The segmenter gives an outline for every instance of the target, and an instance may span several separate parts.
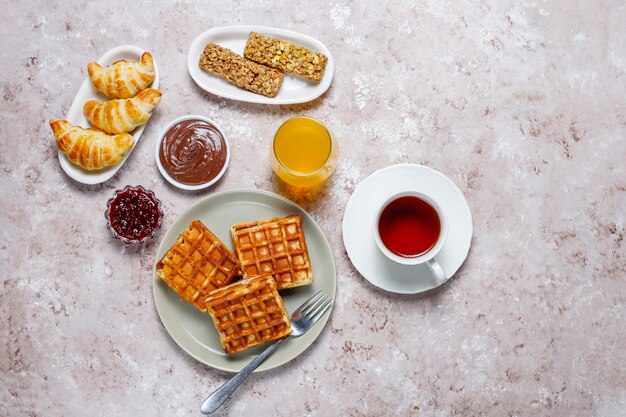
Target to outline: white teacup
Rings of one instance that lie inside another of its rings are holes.
[[[389,259],[399,264],[408,265],[417,265],[426,264],[432,271],[439,284],[443,283],[447,280],[447,276],[439,264],[434,258],[440,252],[444,245],[448,234],[448,222],[444,212],[434,198],[421,192],[413,191],[405,191],[393,195],[384,202],[379,209],[374,222],[374,236],[379,250]],[[429,249],[422,253],[414,256],[401,256],[393,252],[386,247],[380,235],[379,226],[381,216],[388,204],[402,197],[415,197],[425,202],[433,208],[437,214],[440,224],[440,230],[439,235],[435,243]]]

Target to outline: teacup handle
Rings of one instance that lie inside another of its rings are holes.
[[[438,283],[440,285],[447,281],[448,279],[445,273],[439,263],[433,258],[432,258],[426,262],[427,265],[431,270],[435,276]]]

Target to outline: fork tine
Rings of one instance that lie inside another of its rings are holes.
[[[303,311],[314,303],[319,299],[320,295],[325,294],[323,289],[321,290],[320,290],[306,301],[299,307],[297,311],[303,312]]]
[[[314,308],[309,309],[309,311],[305,314],[309,317],[313,316],[327,303],[330,298],[331,297],[326,296],[320,300],[320,302],[315,305]]]
[[[304,309],[302,311],[303,314],[310,315],[311,311],[316,309],[319,305],[323,303],[326,298],[328,298],[327,294],[324,292],[316,301],[312,303]]]
[[[332,304],[333,298],[329,298],[311,315],[311,319],[314,323],[315,322],[325,313]]]

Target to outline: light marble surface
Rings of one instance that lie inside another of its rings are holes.
[[[164,201],[166,229],[183,209],[207,193],[243,187],[278,191],[268,163],[268,144],[277,126],[290,115],[309,114],[326,122],[339,140],[343,156],[333,180],[318,198],[300,201],[319,223],[329,239],[338,268],[338,293],[333,315],[321,337],[307,352],[280,369],[252,376],[222,411],[222,415],[417,416],[622,416],[626,407],[626,364],[624,306],[626,266],[626,92],[626,7],[623,1],[374,1],[297,5],[271,1],[153,3],[125,1],[67,2],[4,1],[0,22],[0,173],[0,260],[3,272],[0,288],[0,416],[197,415],[202,398],[229,377],[191,359],[171,341],[157,317],[152,297],[152,265],[160,237],[138,249],[114,242],[104,224],[103,209],[114,190],[129,184],[143,184]],[[402,162],[425,164],[448,175],[466,195],[474,216],[474,238],[469,257],[457,275],[440,290],[421,296],[397,296],[374,288],[353,269],[343,247],[340,227],[345,203],[358,182],[377,169]],[[65,115],[92,59],[119,44],[135,44],[153,51],[159,64],[164,97],[127,164],[107,184],[89,187],[74,183],[61,171],[48,119]],[[317,37],[331,49],[337,62],[334,82],[325,96],[307,105],[275,107],[237,103],[212,96],[195,87],[186,70],[186,50],[195,36],[208,28],[236,24],[255,24],[281,27]],[[174,117],[188,113],[201,113],[221,123],[233,146],[231,169],[215,189],[202,193],[181,192],[169,186],[157,172],[153,151],[159,130]]]

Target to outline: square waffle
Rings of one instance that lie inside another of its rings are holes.
[[[191,222],[187,230],[182,233],[174,244],[157,264],[156,274],[164,281],[181,297],[200,310],[205,311],[204,300],[209,292],[229,284],[240,269],[239,262],[233,253],[212,233],[206,227],[202,222],[196,220]]]
[[[276,285],[279,290],[311,284],[313,280],[313,274],[304,235],[301,216],[292,215],[282,218],[274,218],[253,222],[236,224],[231,227],[231,234],[234,245],[235,251],[240,261],[244,278],[252,277],[264,273],[270,273],[276,281]]]
[[[206,310],[211,316],[217,329],[221,344],[227,353],[235,353],[265,342],[276,340],[288,336],[292,331],[291,322],[282,299],[278,293],[274,279],[268,273],[234,283],[211,292],[205,300]]]

